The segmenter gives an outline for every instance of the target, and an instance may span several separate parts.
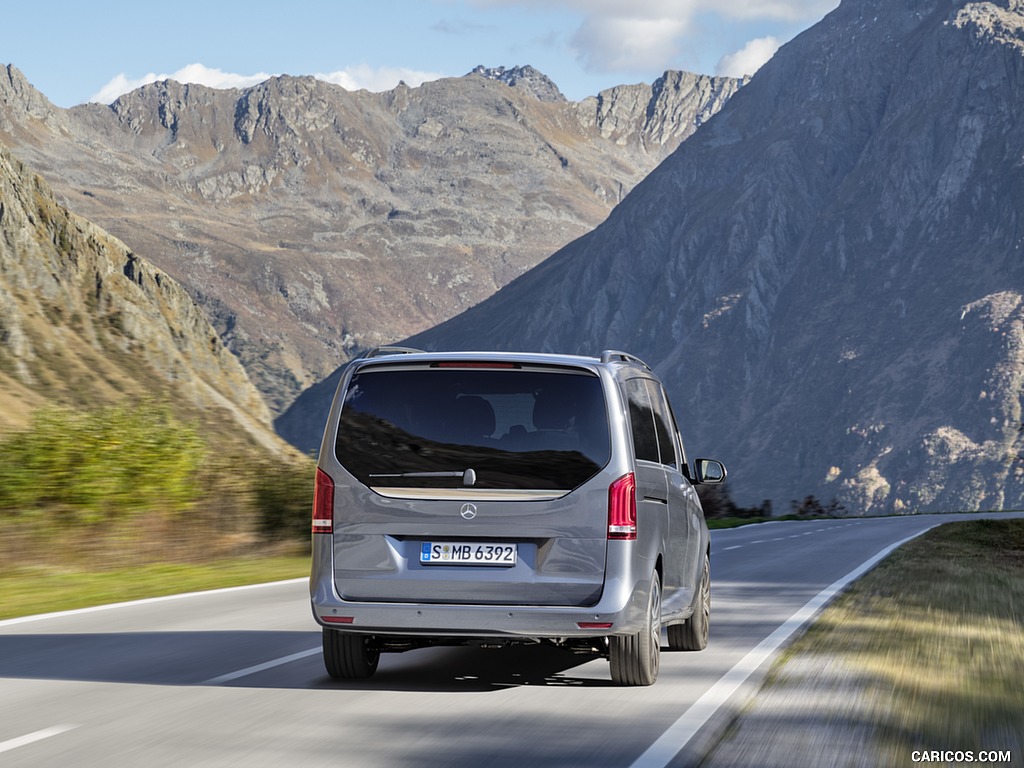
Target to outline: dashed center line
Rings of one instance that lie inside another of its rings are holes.
[[[790,535],[786,537],[781,537],[769,539],[759,539],[748,542],[749,545],[782,541],[789,539],[795,539],[821,532],[824,532],[828,529],[820,528],[796,534]],[[742,549],[745,545],[734,545],[721,548],[722,552]]]
[[[79,726],[72,724],[65,724],[43,729],[12,739],[6,741],[0,742],[0,753],[12,750],[69,731]]]
[[[225,683],[295,661],[320,653],[320,646],[303,651],[229,673],[204,681],[201,685],[217,685]]]

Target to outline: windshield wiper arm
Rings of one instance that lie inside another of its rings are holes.
[[[476,482],[476,473],[472,468],[463,471],[411,472],[389,473],[369,473],[369,478],[462,478],[464,486],[473,486]]]

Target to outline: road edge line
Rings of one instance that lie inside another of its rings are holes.
[[[775,654],[790,637],[807,624],[844,588],[876,565],[896,549],[941,524],[938,522],[888,546],[816,595],[739,661],[695,702],[636,760],[631,764],[631,768],[666,768],[678,754],[684,750],[697,733],[735,693],[751,675]]]
[[[151,604],[199,596],[223,594],[273,586],[304,582],[308,582],[308,576],[291,579],[263,583],[181,593],[87,607],[76,609],[11,618],[0,621],[0,628],[49,619],[68,617],[119,608]]]

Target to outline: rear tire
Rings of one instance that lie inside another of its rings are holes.
[[[370,647],[371,637],[357,634],[346,633],[323,627],[322,642],[324,664],[329,675],[335,679],[354,679],[371,677],[375,672],[379,663],[380,651]]]
[[[658,676],[660,664],[661,612],[661,586],[659,574],[655,572],[652,578],[648,609],[643,627],[636,634],[625,637],[614,636],[609,638],[609,659],[612,679],[615,684],[629,686],[645,686],[653,684]]]
[[[697,604],[691,617],[681,624],[671,625],[667,628],[667,632],[669,648],[674,651],[697,651],[705,649],[708,643],[711,604],[710,581],[710,557],[705,553],[704,563]]]

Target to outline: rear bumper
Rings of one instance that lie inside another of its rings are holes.
[[[633,634],[643,627],[649,597],[650,573],[631,565],[636,557],[629,542],[609,542],[605,587],[597,604],[588,607],[509,605],[474,605],[435,603],[359,602],[342,599],[337,592],[333,578],[334,570],[330,536],[316,535],[314,539],[310,593],[313,616],[322,626],[355,633],[422,637],[505,638],[557,638],[590,637]],[[612,624],[608,627],[579,627],[580,622],[595,624]]]

